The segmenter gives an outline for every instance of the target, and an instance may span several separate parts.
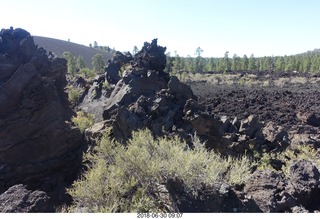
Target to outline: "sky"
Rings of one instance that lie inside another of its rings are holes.
[[[35,0],[0,0],[0,28],[22,28],[28,31],[31,35],[48,37],[65,40],[88,46],[95,41],[102,46],[109,46],[119,51],[132,51],[134,46],[141,48],[144,42],[151,42],[153,38],[158,38],[158,44],[167,47],[167,52],[174,56],[175,52],[181,56],[195,56],[195,51],[199,47],[203,50],[202,57],[223,57],[226,51],[229,51],[229,56],[236,54],[240,56],[254,54],[255,57],[266,56],[291,55],[305,52],[320,47],[320,30],[319,26],[320,20],[320,0],[314,0],[167,0]]]

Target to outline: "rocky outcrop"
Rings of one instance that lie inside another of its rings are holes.
[[[245,186],[244,191],[248,195],[252,197],[259,207],[263,212],[282,212],[289,211],[291,207],[294,207],[296,203],[293,197],[285,191],[285,183],[281,176],[274,172],[270,171],[266,171],[262,172],[258,171],[252,175],[250,179]]]
[[[32,191],[27,189],[26,186],[20,184],[11,187],[7,191],[0,195],[0,212],[5,213],[20,213],[50,212],[54,210],[50,205],[50,199],[46,193],[42,191]]]
[[[320,117],[319,113],[309,112],[298,112],[296,115],[298,119],[299,120],[304,123],[308,124],[312,126],[319,127],[320,125]]]
[[[95,81],[80,107],[85,112],[94,114],[96,123],[85,131],[85,136],[88,143],[92,145],[96,144],[95,140],[107,133],[120,142],[124,142],[130,138],[132,131],[147,128],[156,136],[167,136],[178,135],[188,142],[192,139],[191,134],[196,133],[205,142],[208,149],[216,150],[223,156],[230,156],[237,157],[245,155],[257,160],[262,159],[263,153],[271,153],[282,152],[294,142],[294,136],[283,127],[271,121],[267,123],[258,120],[259,116],[247,114],[243,119],[234,118],[212,114],[209,109],[199,103],[189,86],[182,83],[175,77],[164,72],[165,64],[164,48],[158,45],[154,39],[151,43],[145,43],[142,49],[127,66],[122,78],[118,80],[109,96],[103,95],[103,77]],[[252,168],[253,173],[249,181],[243,185],[231,186],[219,181],[214,185],[204,185],[196,191],[196,195],[190,193],[181,179],[175,178],[170,179],[166,185],[159,185],[159,198],[166,208],[171,211],[194,212],[308,212],[314,210],[313,205],[320,206],[315,199],[319,193],[318,174],[315,166],[305,162],[299,162],[292,164],[288,178],[280,173],[286,163],[276,158],[270,158],[269,162],[271,171],[256,171],[257,165]],[[311,116],[306,121],[316,129],[317,117]]]
[[[299,204],[303,206],[308,209],[312,208],[314,206],[319,203],[318,198],[320,194],[319,185],[320,187],[319,176],[320,176],[319,171],[316,166],[309,161],[303,160],[298,160],[291,164],[289,169],[289,173],[287,191],[289,191]]]
[[[122,66],[130,62],[133,58],[130,53],[124,54],[120,53],[122,52],[117,51],[113,57],[109,60],[105,68],[105,77],[106,81],[110,84],[115,84],[121,79],[119,73],[121,69]]]
[[[320,193],[319,186],[319,171],[310,161],[302,160],[297,160],[292,163],[289,168],[288,176],[284,177],[277,173],[272,171],[256,171],[251,177],[245,186],[244,191],[247,195],[252,197],[259,207],[264,212],[312,212],[319,207],[319,202],[318,198]]]
[[[268,129],[264,129],[264,125],[259,121],[257,116],[250,115],[245,119],[239,120],[235,118],[222,117],[212,114],[206,110],[204,106],[200,105],[189,86],[180,82],[175,76],[171,76],[164,71],[166,65],[165,48],[157,45],[157,40],[154,40],[150,43],[145,43],[141,51],[136,54],[133,60],[129,61],[130,59],[121,53],[117,53],[109,62],[108,66],[117,66],[117,75],[121,65],[128,64],[122,74],[123,76],[116,84],[109,96],[104,95],[105,92],[102,84],[106,78],[101,77],[99,81],[96,80],[80,105],[80,109],[86,112],[94,115],[95,122],[103,125],[101,130],[97,130],[98,125],[92,130],[87,130],[87,139],[105,131],[105,127],[109,127],[112,131],[113,137],[123,142],[130,137],[133,130],[144,128],[150,129],[155,136],[179,134],[178,135],[186,140],[191,139],[190,134],[197,133],[207,144],[208,148],[214,149],[225,155],[237,156],[251,150],[255,150],[261,152],[265,149],[270,151],[279,147],[283,148],[287,147],[289,143],[288,134],[282,130],[278,130],[270,124]],[[110,67],[106,74],[107,75],[112,71]]]
[[[76,175],[81,159],[80,147],[81,143],[81,135],[78,129],[71,126],[70,120],[72,114],[64,88],[67,83],[65,75],[67,70],[66,65],[66,60],[57,58],[49,61],[45,51],[34,44],[33,39],[27,31],[20,29],[2,29],[0,33],[1,40],[0,45],[0,191],[4,191],[9,187],[18,183],[29,185],[33,188],[50,190],[69,181]]]
[[[123,73],[123,78],[117,82],[112,92],[108,98],[103,97],[80,104],[80,108],[86,112],[94,114],[95,120],[97,122],[105,121],[112,130],[113,137],[123,142],[130,137],[133,130],[144,128],[148,128],[156,135],[162,135],[183,132],[186,136],[186,132],[182,129],[186,126],[188,131],[192,129],[189,123],[183,120],[183,112],[186,102],[190,99],[196,99],[189,86],[182,84],[176,77],[168,75],[164,70],[166,63],[166,58],[164,53],[166,48],[157,45],[157,40],[153,40],[152,43],[145,43],[141,51],[136,54],[133,60],[128,67]],[[115,56],[114,60],[118,59],[119,54]],[[110,64],[115,62],[111,60]]]

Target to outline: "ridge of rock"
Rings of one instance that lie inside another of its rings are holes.
[[[44,49],[35,47],[33,39],[28,32],[22,29],[9,28],[0,30],[0,65],[0,192],[4,191],[14,184],[23,184],[35,189],[40,189],[49,193],[54,191],[56,187],[62,187],[76,176],[81,160],[81,148],[82,140],[80,132],[77,128],[71,126],[70,120],[73,113],[70,107],[64,88],[67,83],[65,75],[67,70],[66,60],[58,58],[49,60]]]

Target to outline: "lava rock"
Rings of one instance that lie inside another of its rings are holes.
[[[19,184],[20,185],[15,185],[8,189],[7,191],[0,195],[0,212],[5,213],[20,213],[51,212],[54,210],[50,206],[50,199],[46,193],[42,191],[32,191],[27,189],[25,185]]]
[[[67,83],[66,79],[67,63],[65,59],[58,59],[49,60],[44,50],[34,45],[33,39],[26,30],[12,29],[2,29],[0,33],[0,66],[9,66],[0,69],[0,175],[0,193],[13,185],[22,183],[26,185],[31,185],[36,188],[46,188],[45,184],[49,182],[53,184],[51,188],[71,181],[77,174],[81,161],[81,150],[82,139],[80,131],[70,124],[73,113],[67,95],[64,90]]]
[[[290,211],[292,207],[296,205],[295,199],[289,194],[285,190],[285,183],[279,174],[271,171],[256,171],[250,178],[246,184],[244,190],[246,194],[251,196],[256,203],[263,212],[281,212]]]
[[[320,174],[316,166],[312,162],[305,160],[299,160],[292,163],[289,169],[289,177],[287,189],[297,201],[299,204],[308,208],[316,201],[312,199],[319,196],[319,178]]]

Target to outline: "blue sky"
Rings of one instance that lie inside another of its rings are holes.
[[[319,26],[320,20],[320,0],[196,0],[192,1],[184,0],[53,0],[49,1],[43,0],[0,0],[1,9],[0,18],[0,28],[19,27],[24,28],[33,35],[44,36],[65,40],[85,45],[97,41],[99,45],[107,45],[121,51],[131,51],[135,45],[140,49],[144,42],[158,37],[158,44],[167,47],[167,51],[172,53],[176,52],[182,56],[193,56],[197,47],[201,47],[204,51],[202,55],[206,57],[222,57],[227,50],[231,57],[234,53],[240,56],[254,54],[255,56],[288,55],[300,53],[320,47],[320,30]]]

